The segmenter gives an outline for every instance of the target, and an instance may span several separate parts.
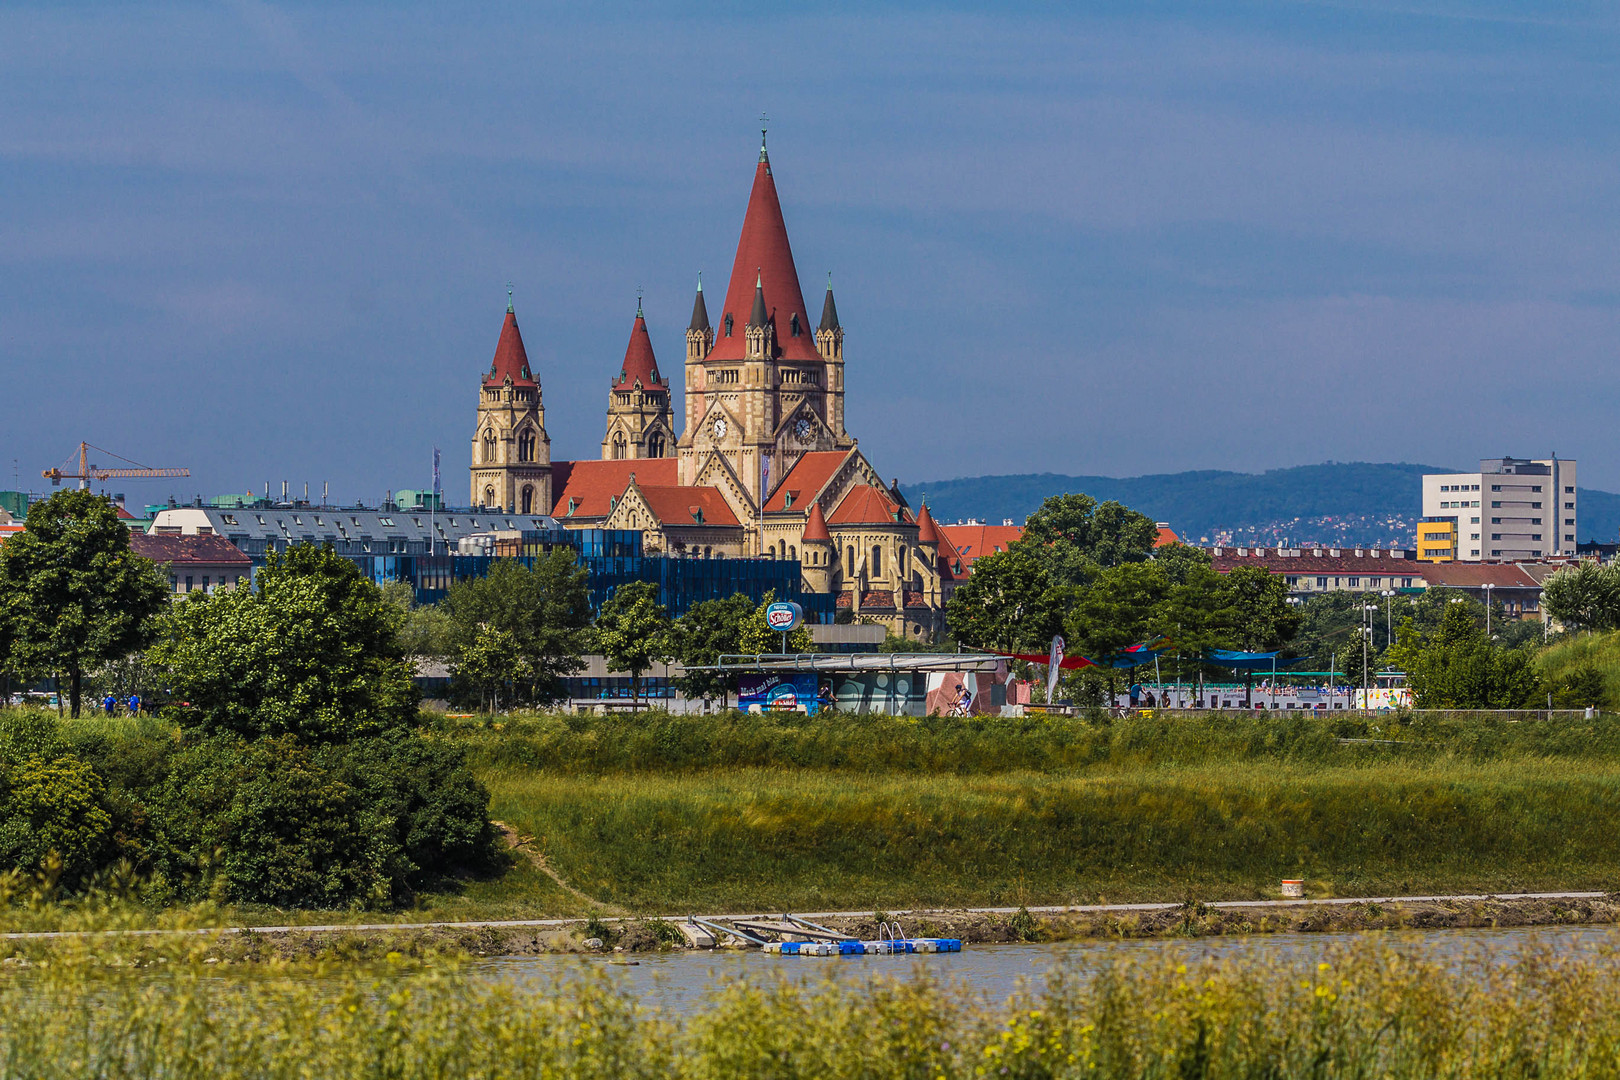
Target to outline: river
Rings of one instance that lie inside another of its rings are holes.
[[[472,966],[474,975],[536,987],[537,991],[550,986],[555,975],[586,965],[605,967],[614,977],[623,979],[645,1005],[675,1015],[696,1011],[709,991],[743,979],[782,977],[809,983],[825,978],[860,980],[877,973],[904,979],[931,977],[959,986],[967,995],[998,1004],[1024,983],[1038,984],[1059,964],[1083,974],[1094,971],[1124,955],[1173,951],[1187,959],[1249,955],[1288,956],[1305,963],[1335,944],[1354,939],[1357,934],[1283,933],[1184,939],[1090,940],[1048,943],[968,945],[958,954],[840,957],[799,957],[762,954],[755,949],[606,955],[595,957],[552,955],[487,958]],[[1371,932],[1380,939],[1466,965],[1481,962],[1508,962],[1530,942],[1549,944],[1560,951],[1589,949],[1620,942],[1616,929],[1605,926]]]

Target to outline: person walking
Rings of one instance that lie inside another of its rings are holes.
[[[135,717],[139,717],[142,702],[139,694],[131,694],[128,700],[128,707],[129,715]]]
[[[117,697],[110,693],[104,697],[102,702],[105,715],[109,717],[114,716],[118,702]]]

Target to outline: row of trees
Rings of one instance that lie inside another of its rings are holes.
[[[964,644],[1006,652],[1044,651],[1054,634],[1064,634],[1070,651],[1093,657],[1110,654],[1159,634],[1169,637],[1180,655],[1195,657],[1212,648],[1262,652],[1280,648],[1292,638],[1300,620],[1281,579],[1255,567],[1217,575],[1204,551],[1178,543],[1155,549],[1158,528],[1152,520],[1115,502],[1100,502],[1080,493],[1050,497],[1027,521],[1022,537],[1003,551],[978,558],[968,581],[954,592],[945,612],[952,633]],[[1102,680],[1113,694],[1112,670],[1083,677]]]

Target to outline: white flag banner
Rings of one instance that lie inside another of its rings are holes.
[[[1065,655],[1065,641],[1061,635],[1055,635],[1052,641],[1049,654],[1046,697],[1048,704],[1052,703],[1056,685],[1061,673],[1061,665]]]

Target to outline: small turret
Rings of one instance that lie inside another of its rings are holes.
[[[756,273],[756,288],[750,317],[745,329],[746,343],[746,358],[751,359],[766,359],[772,355],[772,330],[763,292],[762,273]]]
[[[801,538],[801,572],[807,589],[812,592],[827,593],[832,592],[835,552],[831,535],[819,504],[813,502]]]

